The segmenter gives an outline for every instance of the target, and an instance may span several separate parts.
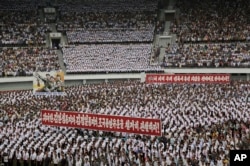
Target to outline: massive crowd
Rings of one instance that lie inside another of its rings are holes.
[[[33,75],[33,72],[36,71],[49,72],[47,71],[59,70],[60,68],[58,57],[56,51],[41,47],[22,47],[6,48],[6,47],[0,49],[0,68],[1,76],[20,76]]]
[[[174,22],[171,27],[171,31],[177,34],[180,42],[209,42],[213,41],[218,42],[225,41],[223,42],[234,41],[243,41],[250,40],[250,30],[249,15],[250,7],[249,1],[241,0],[233,1],[235,0],[224,1],[218,0],[210,1],[190,0],[192,1],[179,0],[176,7],[180,9],[180,13]]]
[[[87,43],[110,42],[152,42],[155,29],[156,25],[156,16],[157,2],[141,0],[142,1],[111,1],[108,3],[102,0],[87,4],[82,3],[80,4],[74,4],[74,6],[68,5],[59,5],[59,9],[60,13],[59,18],[57,24],[57,30],[66,32],[70,44],[71,43]],[[161,28],[161,24],[157,24],[157,32],[159,32]]]
[[[248,1],[241,0],[233,1],[234,0],[226,1],[222,1],[218,0],[214,1],[204,1],[194,0],[188,1],[178,0],[175,7],[179,9],[180,12],[171,25],[171,32],[177,34],[177,43],[172,45],[168,45],[166,49],[166,54],[163,60],[162,66],[165,67],[235,67],[250,67],[250,44],[249,46],[250,32],[249,15],[246,13],[250,10]]]
[[[173,45],[169,45],[166,49],[166,53],[163,62],[162,66],[167,67],[250,67],[250,43],[209,43],[207,44],[189,44],[179,45],[175,44]]]
[[[95,44],[100,43],[122,43],[127,42],[125,43],[144,42],[152,42],[154,35],[151,30],[151,33],[147,30],[104,30],[92,31],[94,30],[88,31],[70,31],[66,32],[69,43],[74,44],[80,44],[78,43],[84,44],[91,43]]]
[[[152,56],[151,44],[97,44],[95,45],[82,45],[71,47],[66,47],[62,49],[63,53],[64,61],[66,65],[66,73],[78,73],[99,72],[131,72],[154,71],[163,71],[159,66],[150,66],[151,55]]]
[[[28,163],[40,165],[43,164],[48,165],[53,162],[53,164],[85,166],[94,165],[135,165],[158,166],[187,165],[210,166],[229,166],[229,149],[245,149],[249,148],[250,104],[246,99],[250,91],[250,82],[233,81],[229,84],[211,84],[207,85],[197,84],[147,84],[136,81],[105,83],[91,85],[81,85],[66,88],[67,96],[53,96],[49,97],[32,95],[32,91],[23,91],[1,92],[0,104],[1,116],[5,122],[0,128],[0,151],[1,157],[5,162],[12,163]],[[61,110],[62,106],[66,110],[71,110],[88,113],[97,113],[113,115],[129,116],[151,118],[160,118],[162,121],[162,136],[158,137],[121,133],[113,133],[88,130],[59,127],[52,127],[41,125],[39,111],[43,109]]]
[[[40,6],[45,6],[45,0],[17,0],[19,1],[13,0],[1,0],[0,3],[0,9],[3,10],[21,10],[34,9]]]
[[[19,3],[16,4],[10,1],[8,6],[8,2],[5,6],[4,4],[0,3],[0,15],[1,19],[0,24],[1,29],[0,30],[0,46],[8,45],[9,46],[35,45],[38,46],[45,45],[46,41],[46,32],[50,31],[49,30],[49,27],[41,18],[38,11],[37,4],[31,3],[23,3],[19,4]]]

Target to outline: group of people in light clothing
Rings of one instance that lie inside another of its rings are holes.
[[[148,84],[135,81],[117,81],[119,82],[103,83],[92,85],[79,85],[68,87],[66,89],[67,96],[33,96],[31,91],[21,91],[1,92],[2,97],[0,106],[2,113],[10,117],[0,129],[0,145],[1,157],[4,163],[29,163],[33,165],[82,165],[86,166],[93,165],[135,165],[158,166],[187,165],[210,166],[229,166],[229,151],[232,149],[245,149],[249,148],[249,111],[250,103],[246,100],[250,90],[250,83],[246,81],[233,81],[229,84]],[[96,113],[149,118],[161,119],[162,123],[162,136],[159,137],[115,132],[96,131],[84,129],[78,129],[62,127],[56,127],[41,125],[40,114],[40,109],[55,110],[61,110],[62,106],[66,110],[87,113]],[[19,116],[12,117],[18,113]]]

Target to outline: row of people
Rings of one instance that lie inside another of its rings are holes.
[[[149,1],[140,1],[142,2],[132,1],[130,3],[126,1],[113,1],[109,3],[105,1],[100,1],[99,3],[81,4],[74,4],[73,8],[69,5],[70,6],[63,6],[59,7],[59,16],[57,22],[57,30],[60,31],[66,32],[67,38],[68,36],[69,43],[83,43],[106,42],[142,42],[140,41],[148,42],[152,42],[155,29],[156,25],[156,16],[157,2]],[[144,6],[143,9],[139,7]],[[157,28],[157,33],[159,30]]]
[[[35,8],[30,8],[28,5],[24,11],[22,8],[4,10],[0,8],[1,25],[0,38],[0,45],[45,45],[46,43],[46,33],[50,31],[49,25],[43,22],[39,15],[38,9],[34,7]]]
[[[23,10],[27,11],[28,10],[37,8],[39,6],[45,6],[45,0],[17,0],[19,1],[13,0],[1,0],[0,3],[0,10]]]
[[[50,71],[59,70],[60,68],[58,57],[56,51],[41,47],[29,47],[23,48],[19,47],[17,48],[1,48],[0,53],[0,72],[3,73],[3,76],[16,76],[33,75],[34,70],[35,71],[42,71],[46,72]]]
[[[130,30],[139,29],[151,29],[151,26],[154,25],[156,17],[154,12],[133,12],[135,13],[119,12],[115,13],[112,11],[104,13],[98,12],[89,12],[81,11],[79,12],[61,12],[60,15],[57,25],[57,29],[60,30],[72,30],[76,29],[83,30],[94,29],[98,30],[105,29],[132,29]],[[74,20],[71,19],[74,18]]]
[[[229,150],[234,149],[249,148],[249,142],[245,142],[249,139],[250,115],[249,109],[250,105],[246,101],[246,97],[250,91],[250,86],[249,82],[240,82],[234,81],[229,84],[213,85],[197,85],[181,84],[167,85],[169,84],[155,85],[129,81],[127,82],[119,82],[80,86],[68,87],[66,90],[67,96],[54,96],[50,97],[40,96],[33,96],[31,91],[23,91],[1,92],[2,98],[0,107],[10,116],[10,120],[4,126],[0,128],[0,151],[2,156],[6,153],[10,162],[15,157],[18,161],[22,159],[27,160],[36,160],[35,162],[40,163],[49,157],[56,165],[60,159],[65,161],[82,164],[89,164],[95,161],[100,165],[119,165],[123,164],[132,165],[164,165],[187,165],[192,164],[203,166],[216,166],[229,165]],[[52,127],[41,125],[39,111],[44,108],[49,109],[58,110],[67,102],[67,110],[71,110],[88,113],[94,113],[125,116],[152,118],[160,118],[162,121],[162,137],[146,136],[122,133],[113,133],[97,132],[89,130],[68,129],[63,127]],[[20,118],[11,118],[15,115],[19,115]],[[110,138],[106,137],[110,134]]]
[[[161,70],[159,66],[150,66],[150,60],[152,52],[151,48],[151,44],[94,44],[90,45],[81,45],[73,47],[66,47],[62,49],[63,53],[64,61],[66,65],[66,69],[67,73],[76,72],[111,72],[115,71],[119,72],[140,71]]]
[[[121,43],[148,42],[152,42],[154,36],[153,31],[147,30],[141,30],[137,29],[138,30],[108,30],[88,31],[90,30],[84,31],[80,31],[76,30],[68,31],[66,32],[67,38],[70,44],[88,44],[107,43]]]
[[[89,1],[83,0],[85,1],[76,1],[72,2],[68,1],[61,1],[54,5],[57,6],[59,11],[81,11],[100,12],[105,12],[109,11],[118,12],[125,11],[129,12],[144,11],[154,11],[157,9],[158,1],[152,0],[140,0],[136,1],[130,0],[115,0],[117,1],[109,0],[101,0]]]
[[[171,32],[177,34],[180,42],[196,42],[227,41],[244,41],[250,39],[250,32],[249,15],[246,13],[250,10],[248,1],[241,0],[233,1],[235,0],[225,1],[216,0],[214,1],[203,1],[197,0],[187,1],[179,0],[176,7],[180,9],[180,15],[176,19],[171,26]]]
[[[190,44],[178,45],[176,44],[172,45],[168,45],[166,49],[166,54],[163,60],[163,66],[166,67],[250,67],[250,43],[217,43],[211,44]]]

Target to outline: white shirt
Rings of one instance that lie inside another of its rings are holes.
[[[55,154],[53,154],[53,162],[54,164],[58,164],[59,162],[59,157]]]
[[[23,159],[25,160],[29,160],[29,153],[27,151],[25,154],[24,152]]]
[[[37,155],[36,155],[35,151],[31,156],[31,160],[35,160]]]
[[[82,160],[80,159],[76,161],[76,165],[74,166],[81,166],[82,164]]]

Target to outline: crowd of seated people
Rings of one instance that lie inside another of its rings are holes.
[[[0,9],[3,10],[20,10],[35,9],[35,8],[44,6],[46,5],[45,1],[47,0],[17,0],[19,1],[15,0],[1,0],[0,3]]]
[[[132,11],[155,11],[158,6],[158,2],[154,0],[139,0],[135,1],[131,0],[115,0],[117,1],[109,0],[93,0],[95,1],[87,0],[72,0],[74,1],[66,0],[67,1],[62,0],[61,1],[56,3],[55,5],[61,11],[79,11],[81,10],[97,12],[96,11],[106,12],[107,10],[116,12],[127,11],[131,12]]]
[[[36,71],[46,72],[60,69],[60,67],[57,54],[55,50],[51,50],[46,48],[38,47],[21,47],[7,48],[5,47],[0,49],[0,68],[1,76],[24,76],[29,75],[27,76],[33,75],[33,72]]]
[[[152,71],[156,71],[160,72],[161,70],[160,66],[150,66],[150,60],[152,53],[151,44],[93,44],[89,45],[83,45],[67,47],[62,48],[63,53],[64,61],[66,65],[66,73],[90,73],[97,72],[95,73],[104,72],[133,72]]]
[[[9,46],[15,46],[34,45],[38,46],[39,45],[45,45],[46,41],[46,34],[49,30],[49,28],[48,24],[45,24],[41,18],[38,11],[37,4],[31,3],[22,3],[22,5],[16,4],[12,2],[11,1],[9,5],[5,5],[1,3],[0,8],[0,18],[1,16],[0,25],[0,46],[8,45]]]
[[[164,22],[157,22],[157,1],[147,1],[143,0],[137,1],[129,1],[119,0],[117,1],[101,0],[95,1],[86,1],[78,3],[67,3],[67,5],[63,2],[58,4],[59,15],[56,26],[58,31],[65,32],[68,40],[68,44],[83,44],[85,45],[68,48],[64,48],[63,51],[64,61],[66,65],[67,73],[76,73],[83,72],[87,73],[100,72],[124,72],[161,71],[159,66],[150,67],[150,62],[152,45],[149,44],[137,45],[139,43],[152,43],[154,37],[154,33],[161,33],[164,29]],[[85,44],[96,44],[94,45],[86,46]],[[135,46],[129,46],[132,42]],[[142,48],[137,48],[139,46]]]
[[[65,32],[68,38],[69,43],[86,43],[119,42],[152,42],[154,34],[156,23],[156,16],[157,2],[150,1],[146,1],[142,0],[138,2],[136,1],[111,1],[108,3],[102,0],[87,4],[74,4],[73,6],[69,5],[59,5],[59,18],[57,24],[57,30]],[[159,29],[160,25],[157,25]],[[157,28],[157,33],[159,30]]]
[[[234,0],[225,1],[217,0],[212,1],[190,0],[192,1],[179,0],[176,7],[180,9],[180,14],[171,26],[171,32],[178,35],[179,42],[222,42],[239,41],[243,41],[250,40],[250,21],[249,23],[250,15],[249,17],[250,6],[249,1],[241,0],[234,1]]]
[[[148,33],[148,30],[126,30],[122,31],[118,30],[101,30],[96,31],[90,30],[92,31],[72,31],[66,32],[68,41],[72,44],[75,43],[87,44],[90,43],[94,44],[103,43],[114,43],[114,42],[118,43],[122,43],[147,42],[152,42],[154,36],[153,33]]]
[[[206,44],[190,44],[178,45],[176,44],[172,45],[168,45],[166,49],[166,54],[163,60],[162,66],[167,67],[243,67],[250,67],[250,43],[210,43]]]
[[[67,96],[53,96],[49,97],[32,95],[32,91],[23,91],[1,92],[0,104],[0,110],[9,117],[0,128],[0,157],[9,163],[28,163],[40,165],[51,163],[55,165],[59,164],[78,165],[132,165],[161,166],[170,165],[229,166],[229,151],[232,149],[249,149],[250,133],[250,103],[245,100],[250,91],[250,83],[246,81],[232,81],[228,84],[147,84],[136,81],[121,82],[105,83],[90,85],[83,85],[68,87],[66,89]],[[107,132],[68,128],[47,126],[41,125],[40,114],[41,109],[61,110],[66,101],[67,105],[65,110],[92,113],[127,116],[150,118],[160,118],[162,121],[162,136],[160,137],[139,135],[115,132]]]

